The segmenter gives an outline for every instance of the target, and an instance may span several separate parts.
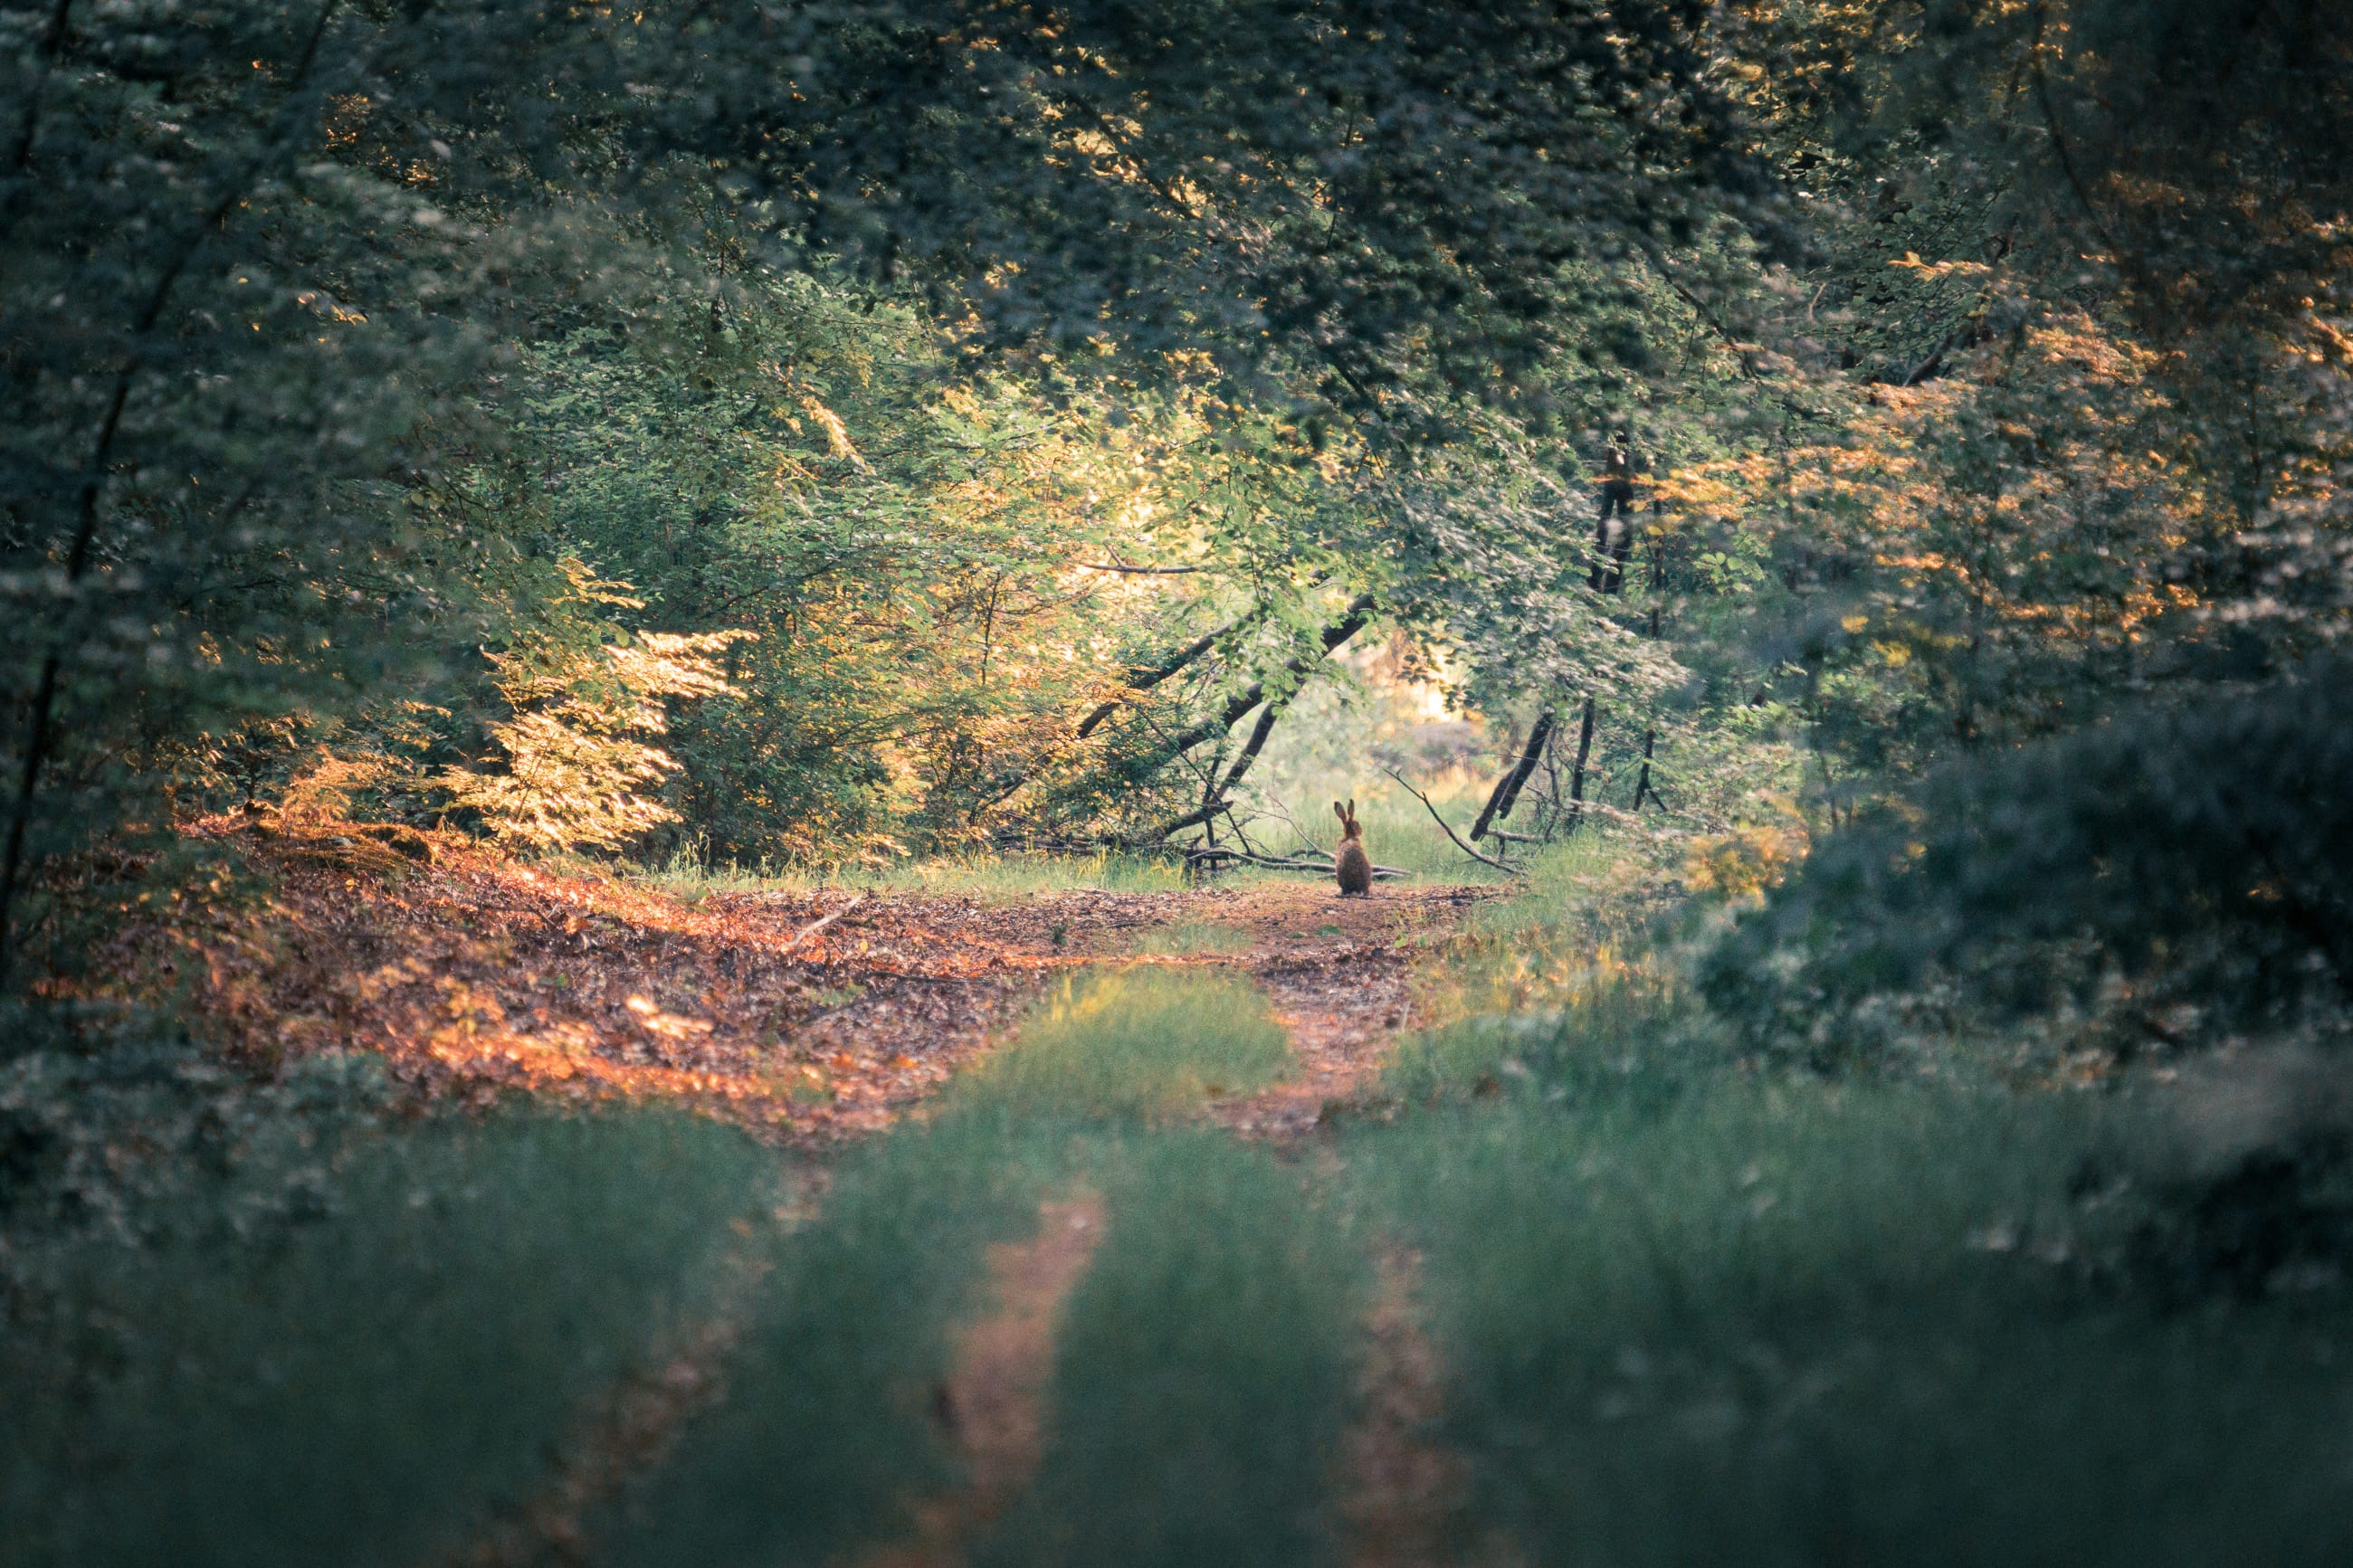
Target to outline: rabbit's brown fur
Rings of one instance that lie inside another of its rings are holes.
[[[1337,800],[1333,805],[1344,830],[1335,862],[1335,870],[1341,896],[1369,896],[1372,879],[1372,866],[1363,844],[1361,826],[1356,816],[1353,800],[1344,806]]]

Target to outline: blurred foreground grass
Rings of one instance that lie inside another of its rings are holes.
[[[239,1227],[240,1191],[195,1188],[206,1206],[151,1249],[94,1241],[60,1258],[44,1291],[13,1298],[0,1362],[0,1563],[32,1564],[403,1564],[458,1545],[469,1522],[540,1482],[552,1439],[622,1373],[647,1362],[705,1303],[740,1220],[774,1204],[772,1162],[734,1131],[678,1115],[639,1112],[591,1118],[508,1113],[476,1126],[453,1118],[363,1142],[290,1213]]]

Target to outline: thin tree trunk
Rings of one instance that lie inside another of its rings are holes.
[[[1523,787],[1541,759],[1556,721],[1556,711],[1548,706],[1539,716],[1515,764],[1499,780],[1469,835],[1474,844],[1485,835],[1493,822],[1509,817]]]
[[[1586,775],[1597,719],[1597,702],[1594,697],[1588,696],[1583,706],[1577,754],[1572,767],[1569,792],[1568,832],[1575,833],[1580,822]]]
[[[1623,447],[1613,450],[1607,458],[1599,489],[1599,509],[1596,525],[1595,552],[1588,584],[1596,592],[1613,595],[1621,591],[1632,541],[1632,456],[1630,450]]]
[[[132,327],[130,352],[116,374],[112,394],[79,489],[75,532],[64,572],[68,588],[77,587],[87,573],[95,542],[101,494],[113,465],[113,452],[132,384],[145,363],[147,345],[180,279],[273,157],[291,150],[304,123],[295,106],[310,93],[310,78],[338,0],[327,0],[321,6],[300,55],[288,92],[280,106],[273,142],[226,184],[219,197],[184,234],[176,254],[167,262]],[[26,842],[41,772],[55,740],[54,708],[69,637],[62,628],[45,656],[28,723],[24,762],[16,788],[4,847],[0,847],[0,987],[6,984],[13,960],[15,903],[27,865]],[[69,6],[60,4],[54,13],[45,47],[51,58],[61,42]],[[20,161],[29,156],[37,103],[28,106],[23,141],[12,154]]]
[[[1654,800],[1659,798],[1651,788],[1651,776],[1656,731],[1654,727],[1646,730],[1642,752],[1642,761],[1631,807],[1632,812],[1639,814],[1646,795]],[[1662,812],[1666,810],[1663,801],[1660,800]]]
[[[1187,827],[1196,826],[1208,826],[1214,845],[1212,819],[1221,813],[1229,813],[1230,792],[1240,783],[1262,750],[1282,710],[1281,703],[1269,703],[1240,754],[1221,783],[1217,782],[1215,765],[1209,770],[1209,787],[1200,805],[1162,827],[1155,837],[1162,840]]]

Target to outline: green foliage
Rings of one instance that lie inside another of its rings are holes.
[[[2353,765],[2353,685],[2340,658],[2316,658],[2281,679],[2177,710],[2125,710],[2105,726],[1938,774],[1897,810],[1832,837],[1715,952],[1706,983],[1720,1008],[1748,1018],[1762,1041],[1805,1042],[1815,1053],[1853,1031],[1852,1011],[1876,995],[1919,989],[1939,973],[1964,975],[1979,1000],[2031,1010],[2101,999],[2132,1008],[2158,1038],[2171,1032],[2160,1015],[2179,1002],[2212,1010],[2222,1026],[2279,1029],[2316,1024],[2337,1035],[2348,974],[2353,829],[2338,782]]]
[[[1655,692],[1672,673],[1558,588],[1576,574],[1553,512],[1577,462],[1561,430],[1631,397],[1659,348],[1643,331],[1677,297],[1647,270],[1664,247],[1733,270],[1771,217],[1703,6],[1502,23],[1426,6],[1366,29],[1269,5],[888,16],[302,9],[257,1],[191,15],[163,4],[15,17],[4,38],[19,119],[7,149],[5,595],[26,627],[5,672],[8,812],[0,922],[12,942],[55,912],[36,865],[284,782],[438,710],[408,778],[359,793],[410,815],[448,805],[414,775],[459,781],[530,720],[476,677],[479,650],[512,661],[567,590],[541,564],[571,550],[647,596],[631,635],[761,631],[726,661],[736,692],[679,722],[659,809],[531,828],[523,838],[612,844],[675,810],[681,837],[741,861],[874,857],[999,837],[1146,836],[1172,812],[1168,763],[1316,679],[1338,608],[1394,585],[1394,613],[1472,651],[1581,671],[1587,651]],[[1207,632],[1211,654],[1081,747],[1069,721]],[[1144,546],[1202,581],[1073,573]],[[574,765],[641,796],[650,761]],[[1525,587],[1531,612],[1487,613],[1494,591]]]
[[[719,664],[732,645],[753,635],[739,631],[676,635],[646,631],[608,643],[610,629],[585,606],[643,607],[615,590],[628,585],[596,581],[575,560],[561,563],[569,589],[549,599],[537,624],[522,632],[506,650],[490,654],[493,684],[511,716],[486,725],[504,768],[497,773],[451,768],[431,781],[457,811],[471,814],[491,837],[512,846],[545,850],[622,847],[679,815],[646,794],[681,766],[666,752],[640,738],[667,731],[664,700],[712,698],[731,692]]]

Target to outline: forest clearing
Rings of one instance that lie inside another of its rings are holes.
[[[619,7],[458,0],[54,0],[0,8],[0,1568],[1529,1568],[2353,1563],[2353,12],[2327,0],[774,0]]]

